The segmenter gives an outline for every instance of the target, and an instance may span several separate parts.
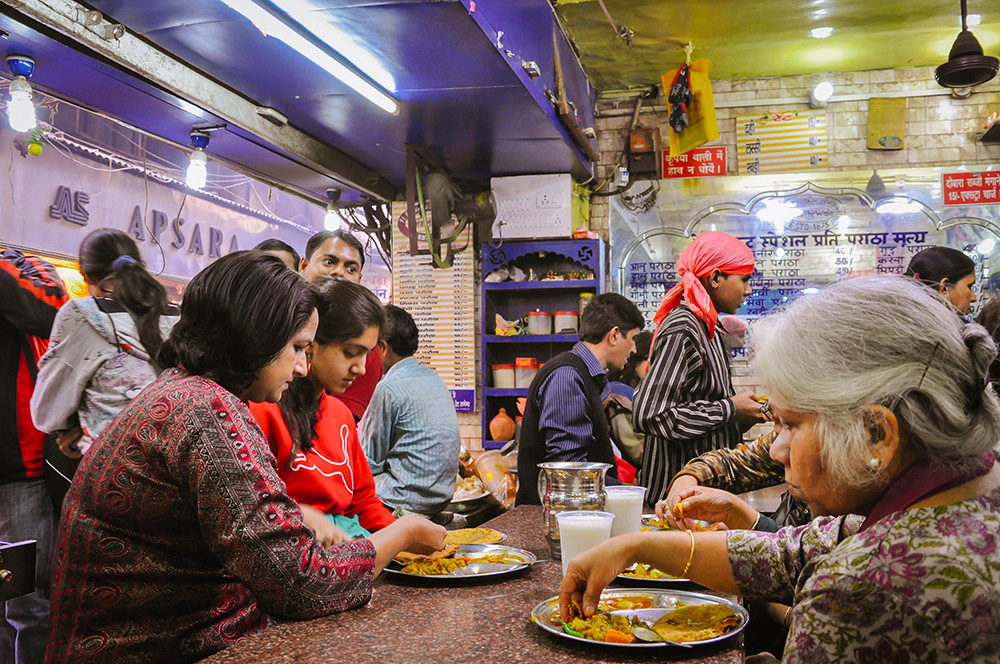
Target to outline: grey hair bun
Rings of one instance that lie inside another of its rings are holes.
[[[969,351],[974,371],[973,383],[976,388],[984,386],[990,365],[997,357],[997,345],[990,333],[982,326],[976,323],[964,324],[962,331],[962,338]]]

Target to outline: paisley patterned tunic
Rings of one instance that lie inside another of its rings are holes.
[[[367,538],[327,549],[317,544],[277,474],[274,459],[246,405],[215,382],[174,369],[164,373],[123,410],[81,464],[64,505],[53,578],[52,635],[46,662],[194,662],[274,623],[274,617],[312,618],[363,605],[371,598],[375,551]]]
[[[727,534],[730,561],[740,593],[749,598],[794,603],[784,662],[832,662],[885,663],[999,662],[1000,653],[1000,488],[983,496],[950,505],[896,512],[860,533],[861,517],[822,517],[805,526],[784,529],[772,534],[733,530]]]

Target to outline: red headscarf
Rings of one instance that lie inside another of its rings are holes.
[[[709,276],[716,269],[728,275],[740,275],[751,274],[755,268],[754,254],[744,242],[724,232],[710,231],[701,234],[684,250],[677,262],[678,274],[683,280],[667,292],[653,320],[658,326],[680,302],[682,294],[688,306],[696,316],[708,325],[710,338],[714,336],[718,313],[700,278]]]

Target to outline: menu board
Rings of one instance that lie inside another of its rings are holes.
[[[423,231],[418,231],[418,254],[411,257],[406,203],[396,202],[392,206],[393,226],[393,303],[411,314],[419,329],[419,346],[415,357],[422,364],[432,367],[450,388],[457,412],[475,412],[475,295],[471,225],[453,245],[456,252],[452,268],[435,268]]]
[[[812,110],[755,115],[744,115],[736,117],[737,154],[740,174],[755,175],[766,173],[807,171],[828,168],[828,156],[826,115],[824,110]]]

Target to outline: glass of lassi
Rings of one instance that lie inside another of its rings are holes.
[[[610,536],[615,537],[626,533],[637,532],[641,529],[641,521],[643,509],[643,502],[647,487],[623,485],[605,487],[606,495],[605,510],[615,515]]]
[[[612,523],[615,519],[615,515],[609,512],[589,511],[571,511],[556,513],[555,516],[558,522],[563,575],[566,573],[570,560],[580,553],[594,547],[610,538]]]

